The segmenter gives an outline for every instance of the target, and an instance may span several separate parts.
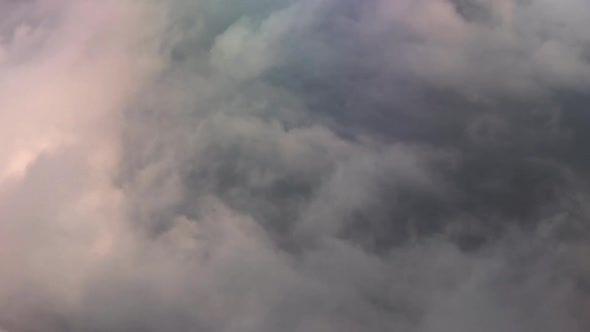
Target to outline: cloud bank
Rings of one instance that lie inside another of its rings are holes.
[[[497,0],[262,0],[90,1],[31,0],[0,2],[0,332],[130,331],[382,331],[435,332],[500,331],[515,332],[586,331],[590,326],[588,243],[589,157],[585,146],[590,118],[585,110],[590,82],[587,33],[590,5],[581,0]]]

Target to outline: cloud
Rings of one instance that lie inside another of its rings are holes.
[[[40,0],[0,3],[0,311],[0,328],[8,332],[35,331],[416,331],[584,331],[588,328],[587,200],[585,141],[588,73],[585,1],[567,0],[558,5],[550,1],[406,0],[302,0],[234,2],[215,0],[161,2],[141,1],[66,1]]]

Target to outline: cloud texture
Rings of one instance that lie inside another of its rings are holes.
[[[267,332],[284,331],[527,332],[586,331],[590,328],[589,197],[590,156],[585,146],[590,120],[585,106],[590,99],[589,25],[590,4],[583,0],[363,0],[179,0],[169,1],[107,0],[0,0],[0,332],[131,331]]]

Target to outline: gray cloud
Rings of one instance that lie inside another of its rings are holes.
[[[397,331],[585,331],[588,327],[588,204],[585,106],[589,66],[586,54],[587,5],[583,0],[549,1],[323,0],[187,1],[40,1],[0,1],[0,130],[0,331]]]

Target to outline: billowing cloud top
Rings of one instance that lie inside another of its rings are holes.
[[[584,0],[250,0],[186,0],[164,1],[108,0],[0,0],[0,332],[132,331],[275,332],[397,331],[418,332],[522,332],[587,331],[590,327],[589,198],[590,157],[586,147],[590,118],[584,107],[590,100],[590,3]]]

